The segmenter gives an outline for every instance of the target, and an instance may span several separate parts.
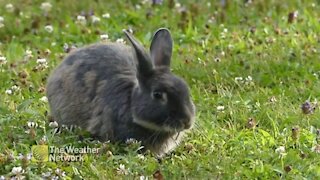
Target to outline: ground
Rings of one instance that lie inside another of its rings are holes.
[[[261,0],[251,1],[194,1],[160,0],[152,2],[147,0],[119,1],[79,1],[1,0],[0,5],[0,178],[26,178],[30,179],[49,178],[72,179],[162,179],[280,179],[317,179],[320,175],[320,126],[318,100],[320,93],[320,33],[319,1],[265,1]],[[65,130],[60,134],[54,133],[55,123],[50,123],[50,112],[45,94],[46,80],[50,73],[72,49],[89,44],[104,41],[115,41],[122,43],[126,41],[121,29],[130,29],[145,47],[149,47],[152,32],[161,27],[170,28],[174,40],[173,63],[172,68],[174,73],[182,77],[188,82],[197,110],[196,123],[176,150],[171,154],[159,160],[149,153],[139,155],[140,144],[131,140],[126,144],[114,144],[89,140],[88,134],[81,130],[69,131]],[[100,148],[98,153],[84,154],[84,162],[42,162],[34,156],[42,153],[35,153],[31,160],[32,145],[45,145],[58,148],[69,147],[81,147]]]

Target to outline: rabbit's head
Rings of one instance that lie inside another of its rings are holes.
[[[136,54],[137,62],[137,75],[138,83],[132,92],[131,103],[131,107],[134,120],[133,122],[147,129],[156,131],[172,133],[191,128],[195,117],[195,108],[191,99],[188,86],[184,80],[174,75],[170,70],[170,66],[173,42],[170,33],[168,29],[161,28],[154,34],[150,49],[150,54],[146,52],[142,45],[128,32],[124,31],[126,35],[131,43]]]

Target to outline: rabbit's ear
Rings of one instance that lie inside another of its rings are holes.
[[[147,76],[151,73],[153,69],[149,54],[145,51],[144,47],[134,38],[132,34],[125,30],[123,30],[123,31],[131,43],[136,53],[137,58],[138,62],[138,74],[140,75]]]
[[[161,29],[157,30],[153,37],[152,42],[150,48],[151,59],[152,59],[154,66],[170,66],[170,62],[171,60],[173,43],[170,32],[168,29],[164,28],[159,28]]]

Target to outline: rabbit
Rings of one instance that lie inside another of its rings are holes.
[[[118,43],[95,44],[75,50],[68,55],[49,77],[47,83],[47,95],[52,117],[60,125],[77,126],[88,131],[100,141],[123,142],[129,139],[140,141],[142,146],[159,156],[163,156],[174,149],[179,143],[185,131],[193,126],[195,115],[195,107],[190,95],[188,86],[186,82],[172,73],[170,69],[173,41],[169,30],[165,28],[160,28],[155,33],[152,40],[149,54],[130,32],[123,31],[132,46]]]

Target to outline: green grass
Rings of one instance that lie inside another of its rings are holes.
[[[180,1],[181,7],[170,6],[169,0],[160,5],[152,6],[147,0],[145,4],[140,1],[103,1],[49,0],[52,6],[51,11],[45,12],[40,8],[42,1],[1,0],[0,5],[0,14],[3,18],[3,26],[0,30],[0,57],[5,57],[8,63],[0,65],[0,176],[6,178],[24,176],[30,179],[38,179],[47,175],[52,177],[57,176],[63,179],[139,179],[141,175],[152,180],[157,170],[166,179],[315,179],[320,176],[320,136],[316,133],[320,126],[320,111],[316,103],[320,95],[320,44],[319,1],[268,1],[258,0],[246,5],[243,0],[229,1],[226,7],[221,6],[220,1],[201,1]],[[42,101],[45,94],[44,89],[48,75],[62,60],[66,54],[64,46],[80,46],[101,41],[99,35],[108,34],[110,42],[124,37],[122,29],[131,28],[138,39],[148,48],[153,31],[160,27],[167,27],[171,30],[174,40],[173,71],[188,81],[197,110],[197,119],[194,127],[176,150],[159,161],[150,153],[138,155],[139,143],[125,145],[91,141],[87,133],[80,130],[73,132],[65,131],[61,134],[54,134],[54,129],[49,126],[49,109],[47,101]],[[81,147],[100,147],[99,154],[87,154],[85,162],[35,162],[28,159],[32,146],[41,144],[58,147],[70,146]],[[83,13],[89,15],[91,11],[100,18],[100,22],[92,24],[92,17],[87,17],[87,24],[77,23],[77,16]],[[314,113],[304,114],[300,106],[306,101],[310,101],[315,108]],[[40,58],[46,58],[48,67],[40,70],[36,61]],[[295,11],[299,13],[292,23],[288,23],[288,14]],[[253,128],[247,123],[251,117],[258,125]],[[18,173],[12,171],[14,167],[22,167],[22,172]],[[49,32],[45,29],[45,25],[52,25],[53,31]],[[29,127],[27,122],[36,122],[38,127]],[[10,7],[5,8],[8,3],[12,3],[14,10],[10,12]],[[111,18],[102,18],[104,13],[109,13]],[[298,127],[298,133],[292,132],[293,127]],[[218,106],[223,106],[224,110],[219,110]],[[31,51],[28,56],[27,50]]]

